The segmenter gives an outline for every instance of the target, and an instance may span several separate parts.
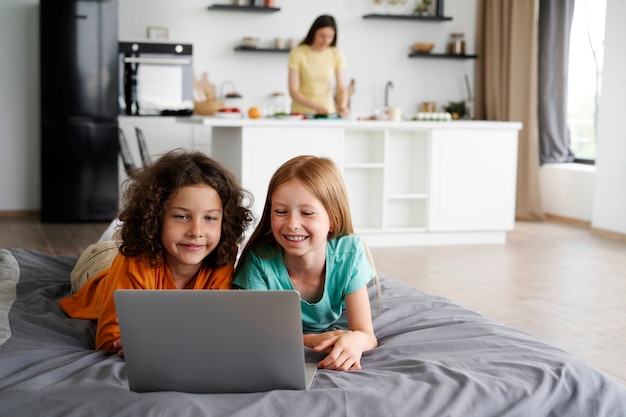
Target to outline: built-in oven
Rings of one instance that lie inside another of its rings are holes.
[[[179,43],[131,42],[119,42],[119,102],[120,114],[131,115],[186,115],[193,113],[193,86],[194,78],[192,62],[192,45]]]

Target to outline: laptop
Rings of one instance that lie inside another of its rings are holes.
[[[293,291],[212,290],[117,290],[114,296],[121,334],[130,390],[137,392],[174,391],[193,393],[241,393],[277,390],[304,390],[309,388],[317,369],[316,363],[305,363],[305,348],[303,344],[299,295]]]

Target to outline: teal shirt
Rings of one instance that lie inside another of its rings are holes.
[[[323,296],[317,303],[310,303],[304,300],[300,300],[302,316],[303,331],[307,333],[322,332],[337,322],[345,309],[345,296],[362,288],[374,277],[375,273],[366,256],[364,244],[360,237],[352,235],[348,235],[329,241],[326,246],[326,273]],[[295,290],[284,262],[282,249],[276,254],[272,248],[265,247],[260,250],[250,252],[238,270],[233,283],[242,288],[254,290]]]

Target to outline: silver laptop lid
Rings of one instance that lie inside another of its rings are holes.
[[[306,389],[304,354],[299,296],[295,291],[205,290],[117,290],[114,295],[120,327],[130,389],[134,391],[177,391],[195,393],[225,393],[258,392],[279,389]]]

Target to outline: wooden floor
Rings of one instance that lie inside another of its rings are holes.
[[[446,246],[436,247],[371,248],[379,272],[386,276],[393,277],[429,293],[444,296],[459,304],[500,322],[531,333],[543,340],[576,354],[626,385],[626,242],[593,234],[584,227],[556,222],[517,222],[514,231],[509,232],[505,245]],[[36,218],[0,218],[0,247],[18,247],[58,255],[78,254],[91,243],[96,242],[108,225],[104,223],[74,224],[40,224]]]
[[[503,323],[536,335],[542,340],[575,354],[626,384],[626,242],[593,234],[584,227],[552,222],[517,222],[514,231],[508,233],[506,245],[487,245],[403,248],[371,248],[378,270],[381,274],[397,278],[428,293],[444,296],[463,306]]]
[[[88,245],[97,241],[109,224],[105,223],[92,223],[72,224],[40,223],[36,217],[28,216],[13,218],[0,217],[0,248],[20,248],[34,250],[54,255],[71,255],[80,254]]]

